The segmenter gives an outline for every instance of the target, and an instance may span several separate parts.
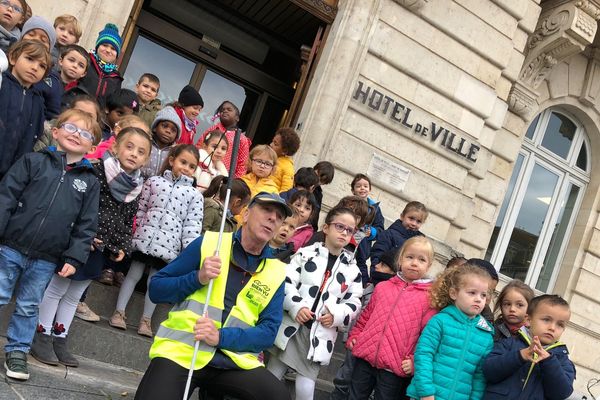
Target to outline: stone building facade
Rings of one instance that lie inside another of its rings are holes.
[[[296,166],[310,166],[321,160],[330,160],[337,168],[333,184],[324,187],[326,208],[348,193],[353,174],[367,171],[374,183],[373,192],[389,222],[398,218],[405,204],[413,199],[425,203],[431,212],[422,231],[436,240],[442,253],[449,257],[451,250],[472,257],[486,257],[496,264],[504,283],[517,276],[542,292],[559,293],[571,303],[572,317],[564,337],[577,368],[576,388],[583,393],[588,379],[600,377],[600,177],[598,165],[600,145],[600,54],[597,23],[600,18],[600,0],[381,0],[297,1],[291,3],[308,3],[331,16],[313,61],[301,101],[290,104],[295,117],[288,121],[302,133],[302,146],[295,158]],[[141,1],[68,0],[44,6],[41,0],[29,0],[33,8],[50,18],[67,11],[80,17],[86,27],[83,42],[90,48],[97,32],[108,19],[131,31],[139,14]]]

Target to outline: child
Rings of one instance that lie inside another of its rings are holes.
[[[312,193],[302,190],[295,193],[290,199],[289,203],[298,215],[297,226],[292,236],[286,241],[293,244],[294,252],[296,252],[307,243],[314,233],[313,229],[309,222],[313,212],[316,210],[316,202]]]
[[[469,264],[474,265],[485,270],[489,274],[491,279],[489,288],[489,292],[484,309],[482,310],[481,315],[488,321],[490,325],[494,325],[494,313],[491,309],[490,304],[495,292],[495,290],[499,281],[499,277],[497,272],[495,268],[489,261],[482,259],[472,258],[466,261]]]
[[[292,236],[294,232],[299,225],[299,215],[293,208],[293,214],[285,219],[275,236],[269,241],[269,245],[273,250],[273,255],[278,259],[287,264],[291,262],[291,257],[295,252],[293,243],[288,241]]]
[[[98,145],[94,151],[86,155],[86,158],[91,159],[101,159],[106,151],[110,151],[114,146],[117,137],[123,129],[130,127],[134,127],[142,130],[150,136],[149,129],[147,125],[137,115],[129,114],[120,118],[114,125],[113,134],[108,140],[104,140]]]
[[[8,53],[9,47],[20,39],[21,31],[17,26],[25,21],[25,13],[27,9],[27,5],[25,0],[7,0],[9,1],[0,3],[0,14],[4,16],[0,20],[0,50]]]
[[[300,138],[296,131],[292,128],[288,128],[284,127],[277,130],[271,143],[270,146],[276,153],[278,157],[278,168],[274,176],[274,181],[277,186],[280,193],[288,190],[293,187],[294,173],[294,163],[292,157],[298,150],[300,145]]]
[[[414,236],[424,235],[419,230],[422,224],[426,221],[428,214],[426,207],[421,203],[417,201],[411,201],[405,207],[398,220],[397,220],[387,229],[380,233],[377,240],[372,247],[370,255],[371,261],[371,275],[370,273],[371,282],[375,285],[381,281],[386,280],[393,276],[394,272],[379,263],[382,254],[386,252],[392,252],[394,255],[402,245],[404,241]]]
[[[142,169],[142,174],[145,179],[158,175],[161,167],[167,158],[171,149],[175,146],[177,141],[180,136],[182,129],[181,120],[173,107],[167,106],[158,112],[151,126],[152,138],[152,150],[149,161]]]
[[[224,209],[224,203],[226,195],[227,182],[229,178],[225,176],[217,176],[211,182],[207,190],[203,192],[204,200],[204,214],[202,230],[202,235],[207,231],[219,232]],[[239,179],[234,179],[232,183],[228,211],[225,224],[224,232],[234,232],[238,224],[232,216],[241,214],[241,211],[249,204],[251,197],[251,193],[249,188],[245,182]]]
[[[89,62],[86,50],[82,47],[77,45],[69,45],[64,47],[58,61],[59,76],[64,90],[61,101],[61,107],[64,107],[71,102],[72,98],[82,94],[87,94],[78,85],[79,80],[87,73]]]
[[[144,184],[136,217],[136,228],[133,238],[133,252],[131,265],[119,292],[116,308],[109,322],[112,327],[126,330],[125,310],[137,283],[141,278],[145,269],[149,266],[148,286],[152,275],[177,257],[184,248],[201,234],[203,210],[203,196],[193,187],[193,174],[199,161],[198,150],[192,145],[178,145],[172,149],[168,158],[162,168],[162,175],[150,177]],[[151,301],[146,293],[143,313],[139,325],[138,334],[152,338],[151,319],[156,305]]]
[[[247,165],[249,172],[241,178],[247,184],[251,191],[251,197],[254,197],[258,193],[262,192],[273,193],[278,193],[277,188],[273,180],[273,176],[277,163],[277,154],[267,145],[258,145],[251,150],[249,154],[248,165]]]
[[[494,312],[499,315],[494,324],[495,332],[494,340],[497,341],[507,338],[515,337],[522,326],[524,326],[527,313],[528,306],[534,296],[533,290],[527,285],[519,280],[512,280],[501,291],[495,304]]]
[[[101,107],[105,107],[105,101],[108,95],[120,89],[123,79],[117,69],[116,61],[121,50],[122,40],[118,32],[118,28],[115,24],[108,23],[102,31],[100,31],[93,51],[89,53],[90,65],[85,76],[80,80],[79,84],[86,93],[96,97]]]
[[[316,164],[313,168],[315,172],[319,178],[319,183],[315,187],[313,193],[315,196],[317,203],[317,212],[315,213],[311,222],[313,229],[317,230],[320,211],[322,207],[322,203],[323,195],[322,186],[327,185],[331,183],[334,177],[335,169],[331,163],[327,161],[321,161]]]
[[[228,143],[233,144],[235,133],[238,128],[240,113],[239,108],[231,102],[226,100],[220,104],[215,113],[215,118],[219,119],[218,123],[208,128],[202,135],[197,144],[198,148],[203,141],[206,134],[216,129],[225,133]],[[251,144],[251,140],[242,132],[240,132],[240,140],[234,178],[239,178],[247,173],[247,162]],[[231,162],[232,150],[233,146],[229,146],[228,150],[223,160],[225,166],[228,170]]]
[[[67,341],[69,330],[80,298],[93,279],[99,276],[104,265],[109,260],[120,261],[130,253],[133,223],[143,182],[139,170],[146,161],[150,152],[150,139],[143,130],[131,127],[123,129],[117,138],[112,150],[114,157],[107,151],[102,161],[93,165],[100,187],[100,196],[98,217],[98,228],[92,243],[93,248],[84,267],[78,269],[71,279],[55,274],[50,281],[40,305],[39,322],[31,353],[38,361],[51,365],[61,364],[76,367],[80,364],[68,350]]]
[[[489,290],[490,277],[482,268],[468,264],[462,266],[447,269],[438,277],[431,290],[431,303],[433,307],[442,310],[430,319],[419,339],[414,355],[414,376],[406,394],[412,399],[434,399],[438,400],[461,399],[481,399],[485,388],[485,380],[482,370],[483,361],[493,346],[493,328],[480,314],[483,309]]]
[[[360,299],[362,289],[360,273],[351,255],[344,250],[355,230],[356,218],[351,210],[346,208],[333,208],[328,212],[323,229],[325,236],[325,243],[320,242],[302,249],[292,257],[291,263],[286,266],[286,275],[284,309],[284,316],[275,341],[275,347],[267,367],[276,377],[281,378],[288,367],[295,369],[298,374],[296,378],[296,400],[313,400],[315,382],[321,366],[329,364],[339,329],[347,328],[360,310]]]
[[[483,371],[488,384],[484,396],[485,400],[506,399],[525,399],[530,400],[563,399],[569,398],[573,391],[573,383],[576,371],[573,363],[569,360],[568,351],[565,344],[559,341],[570,319],[569,304],[560,296],[547,294],[533,298],[528,306],[527,317],[529,328],[522,327],[515,337],[505,339],[496,343],[493,350],[486,359],[483,366]]]
[[[115,125],[123,116],[137,113],[139,106],[137,99],[137,95],[132,91],[128,89],[116,89],[106,97],[104,109],[105,117],[104,115],[105,120],[103,132],[102,134],[103,140],[107,140],[114,136],[114,131]]]
[[[437,311],[430,306],[429,291],[433,280],[425,277],[433,261],[434,252],[432,244],[424,237],[417,236],[405,241],[394,264],[400,265],[397,275],[376,287],[368,304],[358,319],[348,338],[347,345],[357,359],[353,372],[349,399],[354,400],[367,399],[374,388],[376,399],[403,399],[411,377],[414,373],[413,362],[414,351],[420,334],[429,320]]]
[[[15,161],[25,153],[32,151],[38,135],[42,135],[44,124],[44,99],[32,86],[46,76],[51,62],[50,54],[44,45],[36,41],[22,41],[12,46],[8,56],[11,69],[4,72],[2,86],[0,90],[0,141],[2,145],[0,151],[0,180]]]
[[[27,356],[33,339],[38,317],[38,307],[47,285],[56,270],[62,280],[82,269],[87,259],[97,223],[99,194],[100,188],[90,163],[82,157],[100,137],[99,125],[87,114],[78,110],[68,110],[59,116],[53,134],[58,146],[38,153],[28,153],[14,164],[0,183],[0,240],[2,244],[0,255],[0,304],[5,305],[10,301],[14,291],[17,306],[11,317],[7,332],[6,357],[5,365],[8,377],[25,380],[29,378]],[[18,279],[20,285],[15,288]]]
[[[135,87],[139,104],[139,108],[138,115],[146,122],[148,126],[152,125],[157,113],[162,107],[161,101],[157,98],[160,87],[160,80],[156,75],[149,73],[143,73],[139,79]]]
[[[194,137],[196,133],[196,128],[199,122],[197,118],[204,106],[204,102],[201,96],[196,89],[189,85],[186,85],[181,91],[178,98],[178,101],[173,104],[173,106],[179,117],[181,122],[182,132],[176,144],[193,144]]]
[[[284,192],[280,193],[280,196],[287,202],[289,202],[293,194],[300,190],[304,190],[312,193],[319,182],[318,177],[313,168],[307,167],[302,167],[295,173],[293,185],[294,187]],[[316,198],[315,200],[315,207],[316,205]],[[278,160],[279,163],[279,157]]]
[[[226,153],[229,146],[225,134],[218,130],[215,130],[208,133],[204,138],[202,147],[199,151],[200,157],[200,162],[194,176],[196,180],[196,186],[200,192],[204,192],[208,187],[212,179],[218,175],[228,176],[228,172],[222,161]]]
[[[461,256],[455,256],[450,259],[449,260],[446,265],[445,268],[450,268],[456,266],[460,266],[466,263],[467,261],[467,259]]]
[[[52,49],[51,53],[53,60],[53,64],[56,65],[66,47],[77,44],[82,36],[82,29],[76,17],[68,14],[64,14],[55,18],[53,26],[56,34],[56,43]],[[86,62],[87,60],[87,53],[86,55]]]

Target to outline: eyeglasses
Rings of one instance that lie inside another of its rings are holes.
[[[0,0],[0,5],[10,10],[13,10],[15,13],[22,14],[24,10],[19,6],[12,4],[11,3],[9,0]]]
[[[345,224],[339,223],[331,223],[330,226],[333,226],[336,231],[340,233],[346,233],[350,235],[353,235],[356,231],[356,229],[352,227],[344,225]]]
[[[260,166],[268,168],[272,168],[274,165],[273,163],[268,161],[257,159],[253,159],[251,160]]]
[[[73,135],[77,133],[82,138],[88,141],[93,143],[94,139],[94,135],[90,132],[79,128],[75,125],[70,123],[64,123],[59,127],[63,129],[68,133]]]

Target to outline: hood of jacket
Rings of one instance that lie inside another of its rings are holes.
[[[419,231],[415,231],[407,229],[402,225],[402,221],[399,219],[392,223],[392,225],[387,229],[396,231],[401,235],[407,239],[417,236],[422,236],[423,234]]]

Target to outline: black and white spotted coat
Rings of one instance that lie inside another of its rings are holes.
[[[203,214],[203,195],[193,187],[193,179],[183,175],[174,180],[171,171],[167,170],[162,176],[153,176],[146,181],[139,199],[139,207],[137,213],[137,227],[133,237],[133,249],[168,262],[176,258],[187,245],[201,235]]]
[[[357,317],[361,305],[360,298],[363,292],[361,274],[351,254],[344,250],[340,255],[332,269],[332,273],[324,288],[322,295],[315,312],[316,317],[330,312],[334,318],[333,327],[327,328],[317,321],[313,323],[310,332],[310,347],[307,359],[325,366],[329,364],[333,351],[338,329],[347,329],[353,319]],[[297,313],[304,307],[311,309],[323,280],[327,265],[329,252],[323,243],[319,242],[300,249],[292,258],[286,269],[284,308],[284,316],[275,341],[275,345],[284,351],[289,340],[297,331],[299,324],[295,320]]]

